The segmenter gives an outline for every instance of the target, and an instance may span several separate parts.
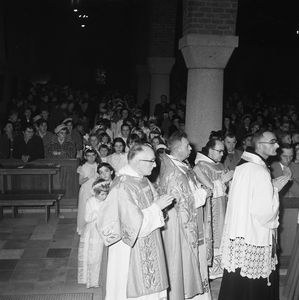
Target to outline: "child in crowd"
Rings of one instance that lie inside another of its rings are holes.
[[[101,264],[104,253],[100,252],[104,249],[102,240],[97,230],[96,224],[103,201],[105,200],[109,191],[110,183],[99,177],[93,184],[92,187],[93,196],[86,201],[85,218],[85,224],[80,239],[78,254],[78,284],[86,284],[87,288],[99,287],[99,281]]]
[[[97,153],[99,159],[101,156],[99,150],[99,146],[100,146],[98,137],[95,133],[89,135],[89,144]]]
[[[98,176],[97,171],[97,167],[98,165],[96,161],[97,155],[96,151],[93,149],[87,148],[84,154],[86,161],[83,165],[79,166],[76,173],[79,173],[79,184],[81,185],[79,193],[77,221],[77,231],[80,236],[84,226],[84,221],[86,201],[92,196],[91,189],[92,185]]]
[[[107,145],[103,144],[101,145],[100,145],[99,149],[101,161],[103,162],[107,162],[110,150],[109,149]]]
[[[109,135],[105,132],[103,132],[98,135],[99,143],[102,145],[107,145],[110,150],[112,148],[111,139]]]
[[[122,138],[119,137],[114,139],[113,146],[115,152],[108,157],[107,162],[112,166],[116,173],[117,174],[120,169],[127,164],[127,154],[124,153],[125,145],[125,143]]]
[[[103,162],[98,165],[97,171],[99,175],[99,178],[101,178],[106,181],[110,183],[108,184],[111,184],[115,176],[115,172],[111,165]]]

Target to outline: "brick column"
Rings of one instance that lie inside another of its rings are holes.
[[[216,1],[210,0],[183,0],[183,32],[184,36],[179,40],[179,45],[185,60],[188,71],[187,100],[186,109],[186,129],[190,142],[194,145],[196,150],[200,151],[205,145],[212,130],[220,130],[222,126],[223,100],[223,72],[235,48],[238,44],[238,37],[234,36],[235,30],[237,7],[237,0]]]
[[[161,95],[165,94],[169,100],[170,82],[170,74],[173,66],[175,62],[175,58],[159,57],[151,57],[148,59],[148,63],[151,76],[150,102],[151,103],[150,110],[150,115],[153,115],[154,111],[154,108],[157,103],[160,103],[160,99]]]
[[[170,82],[170,74],[175,61],[174,55],[175,31],[177,4],[178,0],[169,0],[165,1],[157,0],[148,0],[149,14],[149,50],[148,63],[151,76],[150,101],[151,105],[150,112],[151,116],[154,111],[155,104],[159,103],[161,95],[166,94],[169,100]]]
[[[138,75],[137,82],[137,104],[141,106],[142,105],[144,100],[148,97],[148,94],[150,94],[150,88],[151,78],[148,65],[136,65],[137,77]]]

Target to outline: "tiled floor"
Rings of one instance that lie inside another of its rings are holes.
[[[4,215],[4,218],[0,224],[0,295],[31,294],[68,293],[83,293],[90,292],[94,293],[94,299],[101,300],[101,289],[86,289],[85,285],[79,285],[77,282],[77,259],[79,239],[76,230],[76,213],[66,213],[62,212],[59,219],[52,214],[49,223],[45,224],[43,213],[29,213],[19,214],[16,219],[11,219],[11,215]]]
[[[0,223],[0,299],[2,295],[35,294],[74,293],[84,293],[89,292],[94,294],[93,299],[102,300],[101,289],[86,289],[85,285],[79,285],[77,282],[77,259],[79,239],[76,230],[76,212],[61,212],[60,218],[56,218],[52,213],[49,223],[45,224],[43,213],[30,213],[26,212],[18,215],[16,219],[11,219],[11,215],[5,215],[3,220]],[[211,287],[213,300],[217,300],[221,282],[221,278],[211,282]],[[283,284],[284,276],[280,276],[281,280]],[[279,299],[283,300],[286,298],[282,297]],[[281,283],[281,293],[283,287]]]

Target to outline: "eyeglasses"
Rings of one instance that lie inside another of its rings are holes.
[[[217,151],[220,155],[222,152],[222,155],[225,151],[224,150],[220,150],[212,148],[212,150]]]
[[[139,161],[143,161],[148,162],[153,164],[154,162],[155,164],[155,159],[149,160],[144,160],[140,159]]]
[[[25,132],[29,134],[34,133],[34,131],[30,130],[26,130]]]
[[[278,141],[277,139],[274,139],[268,142],[258,142],[260,143],[273,145],[279,142]]]

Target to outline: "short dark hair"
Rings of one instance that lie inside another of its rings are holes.
[[[176,145],[179,141],[180,143],[183,138],[187,138],[187,134],[184,132],[177,131],[175,132],[168,138],[167,143],[168,147],[172,152],[175,148],[175,144]]]
[[[232,132],[228,132],[224,135],[223,139],[224,141],[227,137],[230,138],[236,138],[236,135]]]
[[[129,135],[126,142],[128,147],[131,142],[132,142],[136,143],[141,144],[141,140],[139,136],[135,133],[133,133]]]
[[[47,127],[48,126],[48,122],[45,120],[41,118],[42,119],[39,119],[36,123],[38,127],[42,124],[45,123],[46,123]]]
[[[118,137],[113,140],[113,145],[114,147],[115,143],[119,142],[122,143],[123,147],[123,152],[125,149],[126,145],[124,141],[121,137]]]
[[[292,145],[288,143],[283,143],[281,144],[280,145],[280,149],[294,149],[293,145]]]
[[[130,130],[131,128],[131,127],[128,123],[124,123],[121,125],[121,129],[122,131],[123,127],[128,126]]]
[[[213,139],[212,139],[208,141],[205,147],[206,152],[208,153],[208,151],[216,146],[216,142],[218,141],[222,143],[223,143],[221,139],[217,138]]]
[[[252,141],[252,146],[256,149],[258,143],[261,139],[263,136],[264,132],[266,132],[266,131],[261,129],[261,130],[258,131],[253,134]]]
[[[112,172],[113,172],[111,176],[112,179],[114,179],[115,175],[115,171],[113,167],[108,163],[104,162],[102,162],[98,164],[97,168],[97,172],[99,175],[99,170],[103,167],[109,168],[108,169]]]
[[[23,127],[23,131],[26,131],[28,129],[32,129],[35,133],[35,128],[33,124],[29,123],[25,124]]]

